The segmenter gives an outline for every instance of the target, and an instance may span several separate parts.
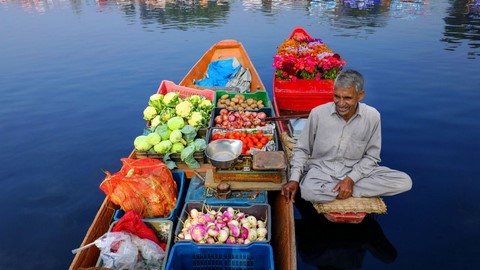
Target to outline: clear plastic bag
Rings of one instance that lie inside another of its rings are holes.
[[[148,239],[143,239],[133,234],[123,231],[118,232],[108,232],[96,240],[92,243],[78,249],[72,251],[74,254],[95,244],[100,250],[101,265],[100,266],[113,269],[131,270],[144,269],[160,269],[165,258],[165,251],[156,243]]]

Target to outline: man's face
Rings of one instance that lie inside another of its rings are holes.
[[[336,110],[341,117],[347,122],[355,113],[357,109],[358,102],[363,99],[364,93],[363,89],[358,95],[354,86],[347,88],[334,88],[334,102],[336,106]]]

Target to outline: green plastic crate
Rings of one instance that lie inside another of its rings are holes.
[[[222,91],[220,90],[215,92],[215,95],[214,106],[218,108],[217,103],[218,101],[223,95],[228,94],[230,99],[237,95],[237,94],[245,96],[245,100],[251,98],[257,101],[260,100],[264,103],[264,108],[271,108],[271,103],[267,92],[265,91],[257,91],[253,93],[241,93]]]

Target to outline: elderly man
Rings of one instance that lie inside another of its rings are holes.
[[[364,96],[364,80],[362,75],[354,70],[345,70],[338,75],[335,81],[333,102],[318,106],[312,110],[294,149],[291,161],[291,174],[288,182],[282,188],[282,193],[289,202],[294,200],[300,186],[301,198],[306,201],[315,202],[328,202],[337,199],[345,199],[351,197],[363,197],[388,196],[398,194],[410,190],[412,186],[411,178],[405,173],[378,165],[380,161],[381,141],[381,133],[380,114],[376,109],[360,102]]]

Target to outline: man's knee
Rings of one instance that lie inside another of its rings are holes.
[[[411,190],[413,183],[411,178],[408,174],[401,172],[401,178],[400,176],[401,181],[397,181],[397,187],[400,193],[401,192],[405,192]]]

